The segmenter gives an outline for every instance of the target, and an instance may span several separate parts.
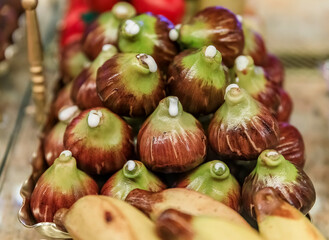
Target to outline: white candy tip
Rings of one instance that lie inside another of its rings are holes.
[[[206,49],[205,52],[205,56],[210,58],[214,58],[217,52],[217,50],[213,45],[209,45]]]
[[[240,81],[238,77],[236,77],[235,80],[236,83],[240,83],[238,82]]]
[[[102,51],[108,51],[112,48],[116,48],[111,44],[105,44],[104,46],[103,44]]]
[[[70,120],[70,118],[72,118],[75,113],[79,110],[77,106],[75,105],[67,107],[60,111],[58,115],[58,119],[63,122]]]
[[[277,156],[280,154],[276,151],[270,151],[266,153],[267,158],[268,157],[273,156]]]
[[[178,31],[175,29],[171,29],[169,32],[169,39],[172,41],[176,41],[178,39],[179,35]]]
[[[176,97],[169,97],[169,115],[172,117],[176,117],[178,114],[178,98]]]
[[[94,128],[98,126],[100,122],[100,120],[102,116],[102,112],[98,110],[91,110],[88,116],[88,126],[92,128]]]
[[[116,5],[115,4],[113,11],[114,9],[115,14],[122,16],[120,15],[124,15],[128,14],[128,10],[129,11],[127,7],[127,6],[120,4]]]
[[[236,15],[236,16],[238,20],[238,21],[242,23],[243,21],[243,17],[240,15]]]
[[[224,164],[220,162],[219,162],[215,164],[214,167],[217,172],[219,169],[223,169],[224,172],[226,168]]]
[[[231,84],[228,86],[227,87],[225,91],[225,95],[226,94],[233,88],[235,88],[239,89],[240,87],[236,84]]]
[[[257,75],[264,75],[264,69],[263,68],[259,66],[255,66],[255,69],[254,70]]]
[[[249,63],[249,59],[245,56],[241,55],[242,56],[237,57],[235,61],[236,67],[238,71],[242,71],[246,69]]]
[[[133,36],[138,34],[140,30],[140,26],[137,23],[132,20],[126,20],[125,25],[125,32],[128,34]]]
[[[64,155],[66,157],[72,157],[72,152],[68,150],[63,150],[65,151],[62,151],[60,155]]]
[[[132,171],[136,168],[136,164],[135,161],[131,160],[130,160],[129,161],[128,160],[126,164],[127,168],[128,171]]]
[[[152,73],[157,71],[157,64],[152,56],[146,54],[142,54],[139,56],[143,56],[142,60],[148,67],[150,72],[152,72]]]
[[[175,24],[175,29],[180,30],[180,29],[182,25],[183,24],[177,24],[176,26]]]
[[[18,50],[16,45],[12,45],[8,46],[5,50],[4,54],[6,59],[10,59],[11,58],[16,54]]]

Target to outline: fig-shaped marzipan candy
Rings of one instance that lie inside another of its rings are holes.
[[[133,18],[126,20],[121,26],[119,36],[119,43],[118,43],[120,51],[130,53],[144,53],[152,56],[161,69],[166,69],[177,53],[177,47],[173,37],[174,33],[178,34],[177,33],[174,26],[168,19],[161,15],[157,15],[150,13],[144,13]]]
[[[270,148],[275,148],[279,142],[279,130],[277,120],[270,114],[269,110],[260,103],[251,97],[246,91],[235,84],[231,84],[226,88],[225,101],[223,105],[217,110],[208,128],[209,140],[210,145],[215,152],[223,159],[236,160],[255,160],[263,150]]]
[[[302,135],[301,134],[298,130],[298,129],[291,125],[291,124],[283,122],[280,122],[279,125],[280,136],[280,140],[278,145],[275,149],[281,154],[289,161],[301,168],[303,168],[305,164],[305,147]]]
[[[87,27],[85,34],[83,38],[83,49],[87,56],[91,59],[95,59],[102,50],[102,47],[107,44],[117,45],[118,41],[119,28],[122,22],[126,19],[132,17],[136,14],[135,8],[130,4],[126,2],[119,2],[113,6],[112,10],[104,13],[100,14],[97,18],[91,25]]]
[[[107,181],[102,187],[101,194],[113,197],[124,200],[131,191],[137,188],[139,189],[146,190],[152,192],[158,192],[166,188],[166,185],[154,174],[146,168],[142,162],[133,160],[129,160],[123,167],[123,168],[110,177]]]
[[[80,198],[86,195],[98,195],[98,185],[94,180],[85,173],[77,168],[75,159],[70,151],[64,150],[55,161],[42,175],[37,182],[31,196],[30,205],[33,215],[37,222],[53,222],[53,218],[57,210],[64,208],[69,208]]]
[[[102,50],[95,60],[76,77],[72,88],[72,92],[71,96],[73,101],[77,104],[80,109],[86,109],[95,107],[99,107],[104,106],[98,95],[96,88],[96,80],[98,68],[102,66],[105,62],[117,53],[117,50],[115,46],[107,44],[102,47]]]
[[[235,210],[239,212],[240,204],[240,196],[241,198],[240,186],[236,179],[230,174],[230,170],[224,162],[218,160],[214,160],[203,164],[199,166],[193,170],[177,183],[176,187],[180,187],[189,189],[194,190],[209,196],[221,202]]]
[[[57,94],[54,101],[51,105],[51,109],[50,114],[57,117],[61,110],[62,110],[67,107],[75,105],[72,100],[71,98],[71,94],[73,83],[72,81],[71,81],[61,88]]]
[[[117,115],[105,108],[99,107],[82,111],[77,117],[73,119],[66,129],[64,136],[64,147],[72,152],[73,155],[77,160],[78,167],[89,174],[105,174],[119,170],[131,157],[133,153],[133,139],[131,127]]]
[[[256,66],[262,66],[266,63],[267,59],[267,51],[266,46],[263,39],[261,35],[254,30],[252,28],[248,22],[244,21],[244,20],[241,15],[237,15],[237,16],[240,21],[242,25],[243,33],[244,33],[245,45],[243,51],[243,55],[248,55],[252,57]]]
[[[77,106],[73,105],[74,106],[69,106],[64,108],[59,112],[58,116],[59,122],[53,126],[51,130],[47,133],[43,141],[43,147],[45,158],[46,161],[49,166],[53,164],[54,160],[59,156],[61,152],[65,150],[63,140],[65,131],[67,126],[71,121],[72,119],[78,115],[80,111]]]
[[[287,91],[286,91],[282,88],[281,87],[279,91],[280,93],[280,104],[277,112],[276,117],[279,122],[289,122],[290,118],[293,108],[293,103],[291,98]]]
[[[112,111],[120,115],[134,117],[144,117],[152,113],[159,103],[165,96],[164,82],[157,65],[152,56],[146,54],[126,53],[119,53],[104,63],[98,70],[96,84],[98,94],[104,105]]]
[[[260,102],[266,107],[274,114],[276,114],[278,110],[280,103],[280,98],[279,87],[270,81],[266,80],[266,75],[263,68],[255,65],[253,59],[249,56],[240,55],[235,61],[234,69],[237,77],[235,81],[240,87],[244,89],[254,98]]]
[[[90,64],[90,61],[82,50],[82,47],[80,42],[75,41],[69,44],[62,49],[61,53],[60,66],[63,77],[65,82],[68,82],[77,77],[84,68]]]
[[[170,96],[160,101],[159,105],[151,115],[147,119],[142,126],[138,134],[138,149],[141,161],[151,170],[166,173],[175,173],[188,171],[202,163],[205,159],[207,148],[207,140],[201,125],[199,121],[190,114],[186,112],[184,112],[182,106],[177,97]]]
[[[242,54],[244,46],[244,36],[241,24],[234,13],[225,8],[216,6],[218,7],[209,7],[199,12],[186,23],[181,26],[179,33],[179,37],[178,41],[186,48],[200,48],[209,45],[214,45],[222,54],[224,63],[229,67],[232,67],[234,63],[234,59],[238,56]]]
[[[279,153],[275,150],[264,150],[258,158],[257,164],[255,168],[245,180],[242,189],[242,202],[243,210],[251,217],[255,218],[255,212],[253,199],[256,193],[262,189],[268,187],[272,187],[279,196],[304,214],[308,213],[315,201],[315,189],[310,179],[302,169],[296,166],[287,160]]]
[[[279,59],[279,58],[272,54],[268,54],[266,62],[262,66],[264,69],[266,73],[267,79],[280,87],[282,87],[284,82],[285,73],[284,71],[284,67],[282,63]]]
[[[175,57],[173,63],[169,66],[168,81],[170,94],[178,97],[183,106],[184,110],[195,115],[204,114],[208,114],[216,111],[224,101],[225,89],[227,85],[226,75],[222,63],[222,58],[221,54],[213,45],[209,45],[197,50],[185,50]]]

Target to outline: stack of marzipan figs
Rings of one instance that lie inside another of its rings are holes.
[[[31,210],[36,222],[55,222],[59,229],[67,231],[75,239],[227,239],[325,239],[305,216],[315,203],[315,192],[313,184],[303,170],[305,161],[303,139],[298,130],[288,123],[292,108],[291,98],[283,89],[284,72],[280,61],[273,55],[267,52],[263,39],[243,21],[241,17],[222,7],[210,7],[199,12],[184,24],[174,25],[163,16],[150,13],[136,14],[135,9],[126,1],[115,5],[111,11],[100,14],[87,28],[82,37],[65,46],[61,52],[61,68],[65,84],[58,94],[52,106],[50,115],[56,116],[56,121],[43,137],[44,158],[49,166],[37,182],[30,200]]]

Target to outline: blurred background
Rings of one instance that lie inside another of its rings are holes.
[[[329,41],[329,0],[323,0],[187,0],[183,1],[169,0],[152,0],[160,7],[148,6],[149,0],[131,0],[139,5],[140,11],[148,11],[150,7],[159,11],[176,23],[186,20],[197,11],[207,6],[219,5],[224,6],[241,15],[263,36],[268,50],[279,57],[285,67],[285,88],[292,98],[294,105],[291,123],[298,128],[304,137],[307,158],[305,170],[310,176],[315,186],[317,193],[317,201],[311,212],[312,220],[329,238],[329,193],[327,185],[329,181]],[[37,146],[39,125],[33,120],[32,114],[34,110],[31,99],[29,66],[27,60],[25,24],[24,15],[19,0],[0,0],[0,227],[0,239],[38,239],[34,232],[24,228],[17,221],[16,214],[21,203],[19,195],[19,190],[22,183],[31,173],[28,160]],[[59,76],[58,65],[58,52],[61,42],[58,32],[70,24],[71,20],[68,16],[70,4],[74,4],[80,0],[40,0],[37,11],[40,22],[40,28],[44,51],[47,84],[50,90]],[[89,0],[95,10],[113,5],[114,0]],[[79,24],[74,23],[77,33],[81,30]],[[74,5],[73,10],[79,9],[79,5]],[[6,225],[11,227],[2,227]]]

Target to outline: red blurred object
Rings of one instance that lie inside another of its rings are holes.
[[[151,12],[154,14],[160,14],[166,17],[175,24],[176,24],[180,23],[184,15],[185,5],[185,4],[184,0],[132,0],[131,2],[134,6],[136,9],[137,13]]]
[[[67,14],[73,11],[78,8],[88,8],[89,10],[89,4],[88,6],[87,0],[70,0],[68,6],[67,10]]]
[[[119,1],[117,0],[87,0],[87,2],[92,10],[99,12],[103,12],[111,10],[114,5]]]
[[[88,6],[85,0],[71,0],[66,13],[62,21],[61,26],[60,33],[61,31],[60,38],[60,43],[61,47],[63,47],[73,42],[81,39],[86,27],[85,23],[82,19],[82,15],[90,11]]]
[[[281,122],[289,122],[293,107],[293,103],[290,96],[289,95],[285,90],[281,88],[280,91],[280,96],[281,100],[280,105],[278,109],[277,116],[276,116],[278,121]]]

